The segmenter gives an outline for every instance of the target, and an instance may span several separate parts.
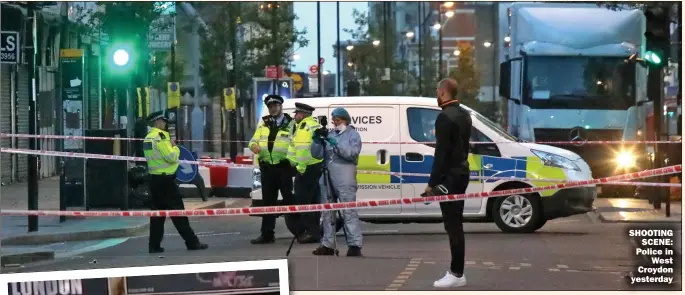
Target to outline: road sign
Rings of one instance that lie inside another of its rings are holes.
[[[0,31],[0,63],[17,64],[20,60],[20,52],[19,33],[15,31]]]
[[[176,176],[177,180],[183,183],[188,183],[192,181],[196,177],[198,173],[198,169],[197,165],[193,164],[184,163],[180,163],[176,172]],[[189,150],[182,146],[178,146],[180,153],[179,160],[198,161],[195,157]]]
[[[270,79],[274,79],[281,78],[285,76],[284,67],[271,66],[267,66],[265,69],[265,77]]]
[[[319,61],[319,65],[323,65],[325,61],[325,59],[324,58],[320,58]]]
[[[293,86],[295,90],[296,91],[300,91],[303,87],[303,80],[302,78],[299,74],[295,73],[291,73],[290,77],[293,81]]]
[[[168,106],[169,108],[178,107],[180,106],[180,100],[181,98],[179,86],[179,82],[168,82],[167,96],[168,102]]]
[[[309,70],[311,74],[317,74],[319,69],[320,68],[316,65],[313,65],[309,67]]]

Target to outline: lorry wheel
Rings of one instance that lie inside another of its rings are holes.
[[[541,222],[542,215],[539,204],[539,197],[535,194],[529,194],[525,195],[513,195],[502,197],[496,200],[492,213],[493,218],[499,229],[506,233],[532,233],[541,227],[546,222]]]

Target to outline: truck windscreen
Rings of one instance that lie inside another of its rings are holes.
[[[606,110],[625,110],[635,104],[635,66],[625,64],[623,57],[595,57],[573,56],[527,56],[525,62],[524,104],[534,109],[583,109]]]

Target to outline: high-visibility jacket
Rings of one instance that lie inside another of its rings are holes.
[[[148,169],[148,173],[154,175],[160,175],[162,174],[171,175],[175,174],[179,164],[178,161],[180,153],[179,148],[171,144],[169,133],[160,129],[152,127],[146,136],[143,145],[144,155],[147,161]]]
[[[322,159],[315,159],[311,153],[311,147],[313,140],[314,131],[322,127],[314,118],[310,116],[302,120],[301,122],[296,124],[293,131],[294,133],[288,152],[288,158],[293,166],[296,166],[299,173],[305,173],[307,166],[319,163],[323,161]]]
[[[254,134],[249,143],[249,148],[256,144],[260,147],[260,152],[255,156],[255,160],[274,165],[278,164],[282,161],[287,160],[287,155],[292,136],[291,132],[295,122],[289,115],[285,114],[280,126],[273,126],[276,124],[265,123],[265,119],[269,119],[271,118],[264,117],[260,122]]]

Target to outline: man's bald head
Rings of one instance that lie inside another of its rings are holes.
[[[438,98],[439,103],[443,103],[452,100],[456,100],[458,95],[458,85],[455,79],[450,78],[446,78],[438,82],[437,92]]]

